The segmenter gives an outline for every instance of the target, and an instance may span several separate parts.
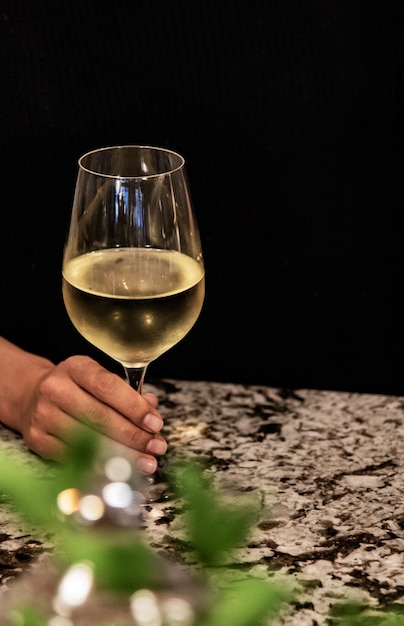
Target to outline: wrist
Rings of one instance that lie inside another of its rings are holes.
[[[41,381],[54,366],[52,362],[45,358],[25,351],[4,339],[0,337],[0,421],[12,429],[22,433],[24,421],[34,410],[37,389]]]

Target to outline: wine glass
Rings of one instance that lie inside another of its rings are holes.
[[[163,148],[133,145],[123,145],[103,148],[86,153],[80,159],[70,225],[63,257],[63,298],[68,315],[76,329],[92,344],[122,365],[129,384],[141,393],[147,365],[180,341],[190,330],[199,316],[204,300],[204,267],[199,230],[190,198],[183,157],[177,153]]]

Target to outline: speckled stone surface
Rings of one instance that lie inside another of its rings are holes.
[[[263,577],[288,577],[297,592],[298,600],[281,621],[284,626],[328,624],[332,605],[347,600],[358,600],[371,606],[376,613],[387,606],[404,604],[404,398],[326,391],[305,390],[287,391],[264,387],[187,381],[161,381],[145,387],[159,395],[160,409],[165,419],[165,434],[169,442],[168,460],[190,455],[202,460],[219,488],[232,493],[233,498],[256,497],[261,507],[261,514],[246,546],[241,546],[236,559],[245,565],[244,572]],[[177,548],[181,532],[181,514],[169,499],[162,497],[151,505],[146,522],[154,546],[178,557]],[[9,553],[15,553],[30,542],[46,543],[42,537],[23,531],[10,513],[0,510],[0,527]],[[15,434],[3,429],[0,433],[1,447],[11,447],[29,463],[38,468],[42,462],[29,452]],[[164,497],[164,462],[150,490]],[[13,580],[3,579],[3,599],[7,596],[8,589],[19,585],[19,570]]]

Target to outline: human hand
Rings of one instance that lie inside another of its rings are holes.
[[[157,456],[164,454],[167,448],[166,442],[160,433],[163,426],[163,421],[157,407],[157,397],[149,393],[139,394],[118,376],[108,371],[91,358],[84,356],[73,356],[58,364],[46,369],[44,374],[31,385],[31,393],[27,393],[19,429],[28,447],[45,459],[60,461],[66,456],[72,436],[79,433],[81,429],[90,427],[133,449],[139,470],[149,475],[157,470]]]

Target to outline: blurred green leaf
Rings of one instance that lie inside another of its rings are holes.
[[[47,530],[52,530],[57,522],[54,517],[55,499],[58,492],[58,480],[53,475],[48,478],[35,476],[30,469],[30,468],[14,459],[11,454],[3,454],[0,460],[0,491],[7,495],[8,499],[16,508],[20,517],[28,521],[32,524],[39,525]]]
[[[99,439],[94,433],[88,432],[71,442],[71,455],[63,465],[49,465],[49,474],[45,463],[41,472],[33,472],[30,466],[6,451],[0,456],[0,491],[13,506],[21,518],[51,534],[60,547],[55,552],[62,569],[81,561],[92,562],[97,590],[113,592],[125,598],[137,589],[167,590],[170,586],[170,577],[173,573],[173,565],[158,555],[144,543],[145,535],[137,529],[103,527],[77,524],[74,519],[63,516],[57,508],[57,495],[68,487],[85,491],[94,481],[94,462],[98,451]],[[211,604],[207,615],[197,622],[198,626],[257,626],[268,623],[273,618],[277,624],[283,607],[288,612],[287,604],[294,600],[286,585],[253,577],[235,580],[235,573],[226,566],[226,561],[233,550],[246,544],[247,535],[259,517],[259,501],[242,504],[216,489],[212,481],[194,460],[167,466],[167,475],[178,498],[184,505],[184,538],[196,555],[200,572],[204,572],[203,585],[211,590]],[[391,610],[378,610],[358,604],[344,602],[334,605],[328,624],[335,626],[404,626],[404,610],[397,604]],[[48,621],[33,607],[22,607],[10,614],[8,626],[45,626]]]
[[[331,611],[330,626],[404,626],[404,609],[396,606],[393,613],[389,611],[389,607],[385,607],[381,610],[369,608],[367,605],[351,602],[339,602],[333,606]]]
[[[36,609],[31,607],[22,607],[21,609],[12,611],[11,612],[8,617],[10,626],[46,626],[47,622],[45,616]]]
[[[65,565],[71,565],[76,562],[85,561],[91,562],[94,568],[94,574],[97,588],[130,593],[139,588],[155,588],[164,584],[164,562],[152,550],[141,541],[141,537],[135,534],[119,530],[107,533],[87,529],[82,532],[70,532],[64,534],[64,549],[61,557]]]
[[[55,514],[57,505],[57,496],[60,492],[69,487],[74,487],[78,489],[85,483],[96,453],[98,442],[96,435],[88,431],[71,441],[70,455],[64,464],[44,464],[41,474],[35,472],[20,459],[16,459],[10,452],[4,451],[0,458],[0,493],[4,494],[17,510],[20,517],[35,525],[42,527],[45,531],[56,533],[60,528],[61,522],[59,516]]]
[[[235,582],[221,594],[206,619],[200,626],[257,626],[265,620],[278,616],[280,609],[292,598],[290,593],[274,584],[260,579],[248,579]]]
[[[221,564],[224,556],[237,547],[244,541],[253,523],[257,518],[257,509],[253,507],[232,504],[231,506],[214,490],[212,482],[205,478],[195,463],[190,462],[185,465],[179,465],[172,470],[176,483],[174,487],[177,491],[178,496],[184,500],[187,506],[187,525],[186,530],[189,540],[201,563],[205,565],[212,566]]]

